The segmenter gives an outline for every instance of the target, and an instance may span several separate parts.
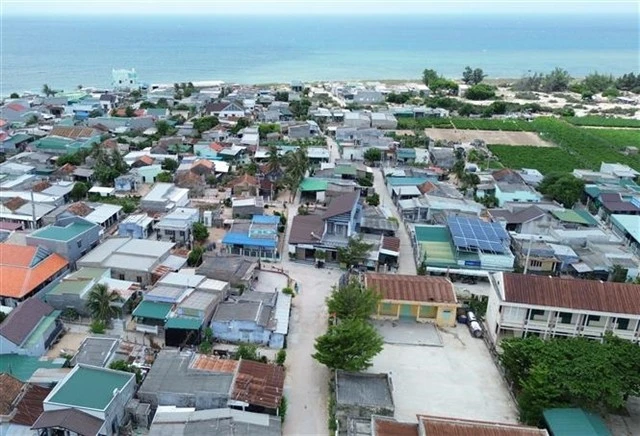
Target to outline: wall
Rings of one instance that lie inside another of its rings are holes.
[[[441,327],[455,327],[456,323],[456,311],[457,307],[454,305],[447,306],[439,306],[436,319],[436,324]]]
[[[56,253],[60,254],[68,260],[70,264],[75,264],[75,262],[87,253],[98,244],[100,237],[100,226],[95,226],[77,237],[68,241],[60,241],[41,238],[31,236],[27,236],[27,245],[34,246],[40,245],[45,247]]]
[[[135,223],[120,223],[118,229],[118,236],[129,237],[140,239],[146,239],[148,236],[143,227]]]
[[[479,253],[479,257],[481,264],[481,268],[485,270],[494,270],[509,271],[513,269],[514,265],[515,257],[511,254],[505,254],[497,255],[491,254]]]
[[[220,322],[213,321],[211,324],[211,328],[213,333],[213,337],[216,338],[232,342],[247,342],[264,345],[268,345],[271,334],[271,332],[258,325],[252,321],[242,321]]]
[[[107,431],[110,434],[114,422],[116,430],[125,422],[126,410],[125,406],[130,399],[134,396],[136,384],[135,381],[135,375],[130,380],[112,401],[105,411],[105,426]]]
[[[23,354],[18,346],[4,337],[0,335],[0,355],[5,354]]]
[[[492,285],[489,289],[489,296],[487,309],[485,317],[486,322],[487,326],[487,331],[491,339],[495,344],[497,335],[496,332],[496,327],[499,320],[499,316],[500,304],[501,299],[495,286],[494,287],[495,283],[492,277],[490,277],[490,284]]]

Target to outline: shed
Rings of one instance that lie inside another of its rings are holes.
[[[579,408],[557,408],[555,409],[547,409],[543,411],[544,420],[549,430],[551,436],[613,436],[607,428],[603,420],[598,416]]]

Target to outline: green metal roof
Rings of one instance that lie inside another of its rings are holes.
[[[107,270],[103,268],[94,268],[84,267],[69,275],[57,285],[48,292],[45,297],[49,295],[80,294],[93,279],[97,279],[103,276]]]
[[[172,307],[172,303],[167,303],[148,301],[142,301],[136,308],[133,312],[132,315],[137,317],[164,320],[166,319]]]
[[[416,157],[416,153],[415,149],[411,148],[400,148],[396,150],[397,159],[398,158],[402,158],[406,159],[407,158],[414,158]]]
[[[590,225],[591,223],[582,216],[575,211],[571,209],[565,210],[555,210],[551,212],[555,217],[561,221],[580,224],[585,225]]]
[[[611,216],[611,220],[614,225],[620,229],[626,231],[634,239],[638,242],[640,242],[640,216],[634,215],[615,214]]]
[[[307,178],[302,181],[299,188],[301,192],[309,192],[326,191],[328,184],[326,180],[311,178]]]
[[[77,366],[73,373],[62,383],[58,385],[59,387],[50,400],[51,402],[66,405],[102,410],[106,408],[113,398],[114,389],[122,390],[135,374],[125,372],[106,369],[82,366]]]
[[[54,324],[56,320],[60,315],[62,311],[56,310],[42,319],[35,329],[30,334],[26,341],[26,347],[29,348],[37,344],[40,340],[45,332]]]
[[[600,417],[579,408],[559,408],[555,409],[548,409],[543,412],[544,417],[550,431],[553,436],[611,436],[610,432]]]
[[[430,179],[426,177],[387,177],[387,183],[391,186],[416,186],[421,185]]]
[[[33,357],[14,354],[7,354],[3,355],[0,355],[0,373],[7,373],[20,380],[26,383],[36,370],[40,368],[62,368],[65,362],[65,359],[46,360]]]
[[[425,241],[448,242],[450,241],[450,235],[448,230],[446,226],[415,226],[415,231],[416,239],[421,242]]]
[[[88,222],[74,222],[66,226],[61,226],[51,225],[38,230],[32,233],[32,236],[45,239],[60,241],[69,241],[90,229],[97,226],[96,224]]]
[[[46,137],[34,142],[34,147],[41,149],[65,149],[74,141],[69,139],[56,137]]]
[[[174,329],[197,330],[202,326],[202,320],[195,318],[183,318],[173,317],[169,318],[165,324],[166,329]]]
[[[357,173],[357,171],[355,167],[351,165],[337,165],[334,170],[334,174],[341,175],[351,175],[355,176]]]

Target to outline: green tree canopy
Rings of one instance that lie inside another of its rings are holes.
[[[244,343],[239,345],[237,350],[235,354],[235,358],[239,360],[239,359],[255,361],[261,361],[261,357],[259,356],[258,351],[257,345],[248,343]]]
[[[203,255],[204,251],[204,248],[200,246],[194,246],[192,250],[190,251],[188,256],[187,261],[188,266],[194,267],[195,266],[199,266],[202,262]]]
[[[382,158],[382,154],[380,149],[376,148],[370,148],[365,151],[363,156],[366,162],[367,161],[372,163],[379,162]]]
[[[136,383],[140,383],[142,380],[142,374],[140,369],[130,364],[123,360],[116,360],[109,363],[109,368],[115,370],[132,373],[135,374],[136,379]]]
[[[83,182],[76,182],[73,187],[70,193],[70,197],[73,201],[77,201],[85,198],[87,194],[89,189],[85,183]]]
[[[157,130],[158,135],[163,136],[167,136],[172,134],[176,131],[168,122],[163,120],[160,120],[155,123],[155,126]]]
[[[362,319],[353,318],[342,321],[336,325],[330,326],[327,332],[316,339],[315,348],[316,352],[311,356],[316,360],[331,369],[337,369],[349,371],[361,371],[371,367],[373,358],[383,349],[383,340],[374,327]]]
[[[19,94],[14,92],[10,94],[10,98],[12,99],[16,99],[20,98]]]
[[[285,91],[277,91],[275,95],[275,101],[288,102],[289,98],[289,93]]]
[[[380,203],[380,199],[379,194],[378,194],[374,192],[374,193],[369,196],[366,197],[366,201],[368,205],[373,206],[378,206]]]
[[[566,208],[571,208],[581,197],[584,190],[584,181],[581,180],[568,173],[548,173],[539,185],[538,190],[545,195],[559,202]]]
[[[168,171],[172,173],[176,171],[179,166],[178,162],[174,159],[170,158],[165,158],[162,163],[161,165],[161,169],[165,171]]]
[[[311,105],[311,101],[307,98],[302,98],[302,99],[290,102],[289,105],[289,109],[292,113],[295,118],[299,120],[303,120],[307,118],[308,112]]]
[[[259,135],[260,139],[266,139],[268,134],[271,133],[279,133],[280,131],[280,125],[276,123],[263,123],[259,125]]]
[[[503,350],[500,359],[509,377],[515,384],[521,419],[528,424],[536,425],[540,423],[543,409],[557,407],[582,407],[592,411],[604,411],[618,409],[624,405],[628,396],[640,394],[640,346],[607,333],[602,342],[581,338],[552,339],[544,341],[536,337],[506,339],[500,344]]]
[[[214,116],[207,116],[196,119],[193,123],[194,128],[200,133],[204,132],[211,129],[219,124],[218,118]]]
[[[278,148],[275,144],[271,144],[268,148],[267,153],[268,159],[267,163],[267,167],[269,171],[277,171],[280,169],[280,165],[281,161]]]
[[[542,89],[546,92],[561,92],[567,90],[572,79],[569,73],[565,70],[561,68],[557,67],[547,75],[545,75],[542,81]]]
[[[203,223],[197,222],[193,224],[193,232],[194,240],[195,240],[202,243],[203,242],[207,241],[207,240],[209,236],[209,232],[207,228]]]
[[[329,313],[341,320],[355,318],[367,320],[375,311],[380,300],[380,295],[372,290],[363,286],[358,280],[352,278],[346,286],[338,287],[334,287],[331,294],[327,299],[327,306]]]
[[[163,172],[158,173],[156,177],[156,181],[158,182],[167,183],[172,183],[173,181],[173,176],[170,172],[166,171],[161,171]]]
[[[486,100],[494,98],[496,95],[496,88],[493,86],[485,84],[478,84],[470,87],[465,93],[465,97],[470,100]]]
[[[121,312],[121,308],[115,303],[119,303],[121,299],[119,295],[116,291],[110,291],[107,285],[101,284],[96,284],[91,290],[88,295],[86,305],[89,312],[94,320],[109,324],[112,318],[117,317]]]
[[[347,268],[357,266],[363,263],[366,259],[373,246],[374,245],[364,242],[361,235],[349,239],[347,247],[338,247],[338,261],[345,264]]]
[[[463,82],[467,84],[476,85],[482,82],[486,76],[481,68],[477,68],[473,69],[469,66],[464,68],[463,75]]]
[[[440,77],[436,70],[432,69],[425,69],[423,72],[423,83],[430,88],[433,83],[434,82],[440,78]]]
[[[243,129],[250,126],[251,124],[250,120],[244,117],[237,119],[236,125],[232,127],[231,132],[237,135],[239,131]]]

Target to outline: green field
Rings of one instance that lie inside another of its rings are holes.
[[[587,131],[592,135],[596,136],[605,140],[613,147],[618,148],[624,148],[628,146],[635,146],[640,148],[640,131],[632,130],[610,129],[588,129]]]
[[[408,118],[398,118],[398,129],[413,129],[436,128],[455,128],[463,130],[492,130],[515,131],[535,131],[531,123],[526,121],[515,119],[500,120],[480,118],[422,118],[418,119]]]
[[[617,118],[598,116],[585,116],[583,117],[569,117],[565,119],[570,123],[577,126],[590,126],[613,127],[623,127],[640,128],[640,120],[632,119]]]
[[[561,148],[542,147],[530,146],[496,145],[488,145],[489,149],[499,160],[505,167],[512,168],[535,168],[544,174],[552,172],[570,172],[577,168],[583,167],[578,159],[567,151]]]

